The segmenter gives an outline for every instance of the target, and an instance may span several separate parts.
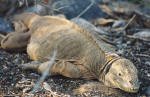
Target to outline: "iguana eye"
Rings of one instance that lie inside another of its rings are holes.
[[[117,75],[122,76],[122,74],[120,73]]]

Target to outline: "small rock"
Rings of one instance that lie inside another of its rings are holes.
[[[17,57],[14,61],[14,63],[18,63],[19,59]]]
[[[148,86],[146,90],[146,93],[149,97],[150,95],[150,86]]]
[[[15,65],[10,62],[6,62],[8,66],[13,67]]]
[[[95,96],[92,97],[101,97],[97,95]]]
[[[124,50],[120,49],[117,51],[117,54],[123,54],[124,52]]]
[[[5,57],[1,57],[0,55],[0,60],[3,60],[4,58]]]
[[[146,61],[145,64],[150,66],[150,61]]]
[[[43,85],[44,89],[51,92],[52,90],[51,91],[51,87],[47,82],[43,82]]]
[[[30,75],[34,78],[36,78],[40,77],[40,75],[35,73],[31,73]]]
[[[3,70],[8,70],[8,67],[4,65],[3,66]]]
[[[150,41],[150,30],[146,30],[138,32],[133,35],[134,37],[139,38],[143,40],[146,40]]]
[[[127,41],[127,45],[131,45],[131,41]]]
[[[14,67],[15,65],[11,63],[7,65],[11,66],[9,67]]]
[[[13,28],[12,24],[0,17],[0,33],[4,34],[8,34],[9,32],[13,32],[14,31]]]
[[[147,76],[150,77],[150,73],[147,73]]]
[[[39,4],[36,5],[34,5],[30,7],[26,10],[24,11],[27,12],[31,12],[41,15],[47,15],[48,13],[47,9],[45,9],[47,8]]]
[[[116,20],[113,24],[112,26],[113,28],[124,27],[126,24],[127,23],[123,20]]]
[[[13,9],[13,3],[14,5],[17,0],[0,0],[0,16],[2,16],[6,14],[6,13],[10,11],[10,9]]]

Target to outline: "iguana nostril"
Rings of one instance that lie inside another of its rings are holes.
[[[133,81],[132,80],[128,81],[132,84],[133,84]]]
[[[120,73],[117,75],[121,76],[123,74]]]

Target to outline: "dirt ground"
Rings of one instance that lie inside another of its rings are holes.
[[[140,82],[140,87],[139,92],[135,93],[127,93],[122,91],[118,89],[113,89],[118,92],[116,93],[112,93],[104,92],[98,90],[85,92],[86,93],[75,95],[73,94],[73,90],[84,84],[88,82],[97,82],[97,80],[91,80],[89,81],[81,79],[72,79],[61,76],[59,76],[47,77],[45,81],[44,82],[48,83],[51,88],[50,90],[44,87],[43,86],[41,82],[41,88],[40,88],[36,91],[34,95],[29,93],[34,85],[39,79],[41,75],[34,71],[28,70],[26,71],[21,69],[19,66],[24,63],[30,62],[29,56],[27,55],[26,51],[20,52],[11,52],[3,50],[0,46],[0,96],[38,96],[59,97],[77,97],[128,97],[148,97],[150,94],[150,41],[145,40],[133,37],[128,37],[128,35],[132,35],[137,32],[137,29],[144,29],[142,28],[138,28],[138,26],[132,26],[135,24],[131,24],[126,30],[126,34],[125,35],[121,33],[111,33],[111,36],[108,37],[109,40],[113,41],[118,48],[119,49],[118,53],[119,55],[131,60],[134,63],[138,70],[138,74]],[[104,26],[108,28],[109,25]],[[143,22],[139,22],[143,24],[144,22],[141,20]]]
[[[17,83],[22,80],[28,80],[30,81],[29,85],[32,83],[30,82],[35,82],[41,77],[36,72],[32,71],[25,71],[20,68],[19,65],[23,63],[27,63],[27,62],[31,61],[26,53],[27,52],[23,52],[15,53],[4,51],[1,47],[0,49],[0,94],[3,95],[23,95],[23,89],[27,86],[23,86],[23,87],[18,89],[16,86]],[[121,55],[131,60],[136,66],[139,72],[139,76],[140,82],[141,83],[139,92],[134,94],[124,93],[126,92],[122,92],[121,91],[122,95],[117,95],[118,97],[123,95],[129,97],[139,97],[143,96],[143,97],[147,95],[146,92],[148,86],[150,86],[150,60],[149,62],[150,56],[150,44],[149,42],[145,42],[141,40],[137,39],[133,39],[122,37],[116,37],[115,40],[117,39],[121,40],[120,41],[119,45],[125,46],[123,53]],[[45,81],[51,85],[52,87],[53,92],[57,92],[57,94],[62,95],[73,95],[72,92],[73,89],[76,89],[79,85],[89,82],[81,79],[71,79],[60,76],[55,76],[57,77],[48,77]],[[94,93],[89,93],[82,95],[84,97],[85,96],[87,97],[92,95],[93,96],[100,95],[104,96],[108,94],[102,94],[98,92],[92,92]],[[44,94],[48,94],[50,92],[44,92],[44,90],[40,90],[40,95]],[[39,94],[37,93],[36,93],[37,95]],[[81,95],[77,95],[80,96],[82,96]]]

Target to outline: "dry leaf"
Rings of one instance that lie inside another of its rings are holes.
[[[140,39],[145,40],[146,40],[150,41],[150,30],[143,30],[145,31],[141,31],[139,32],[134,34],[133,36]]]
[[[112,19],[108,19],[100,18],[96,20],[95,21],[94,25],[105,25],[111,23],[112,23],[116,20]]]
[[[112,14],[112,10],[108,7],[109,6],[103,5],[98,6],[105,12],[109,14]]]

